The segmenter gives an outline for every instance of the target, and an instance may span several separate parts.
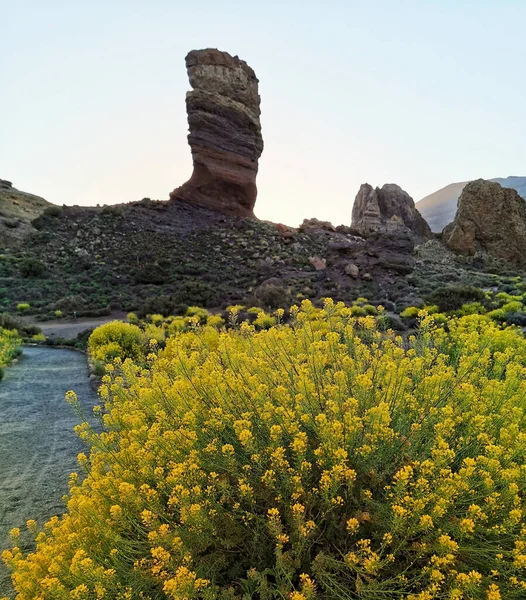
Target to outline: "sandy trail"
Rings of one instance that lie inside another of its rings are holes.
[[[67,491],[68,473],[77,470],[76,455],[85,449],[73,430],[78,421],[77,417],[64,400],[65,391],[73,389],[77,394],[87,416],[91,414],[91,407],[97,403],[97,397],[89,382],[86,361],[83,354],[71,350],[43,347],[25,347],[21,359],[6,371],[5,379],[0,383],[0,550],[9,545],[8,532],[13,527],[23,527],[26,520],[30,518],[36,519],[40,526],[50,517],[63,511],[64,507],[61,498]],[[10,592],[9,576],[4,566],[0,564],[0,596]]]
[[[26,322],[39,327],[44,335],[49,338],[64,338],[68,339],[75,338],[78,334],[95,328],[105,323],[115,320],[128,320],[125,312],[113,312],[111,315],[93,318],[80,318],[75,321],[71,320],[61,320],[37,322],[28,319]]]

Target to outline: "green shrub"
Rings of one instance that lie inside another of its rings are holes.
[[[374,316],[378,315],[378,308],[373,305],[369,304],[365,304],[362,308],[367,313],[365,314]]]
[[[105,363],[100,361],[94,360],[91,364],[91,370],[93,374],[97,377],[101,377],[104,376],[105,372]]]
[[[406,308],[400,313],[400,317],[405,318],[414,318],[418,317],[419,312],[419,308],[412,306],[410,306]]]
[[[168,326],[168,330],[171,335],[175,334],[184,330],[187,326],[187,319],[181,316],[175,316],[172,320]]]
[[[505,316],[505,322],[510,325],[514,325],[520,327],[526,327],[526,312],[508,312]]]
[[[422,308],[428,313],[426,314],[432,315],[436,314],[440,312],[439,307],[436,305],[426,305]]]
[[[219,315],[211,315],[207,318],[206,323],[207,325],[216,328],[220,328],[224,326],[225,324],[225,320]]]
[[[211,306],[219,305],[217,286],[213,286],[207,283],[197,280],[188,280],[178,284],[176,289],[171,296],[172,301],[175,307],[187,306],[200,306],[204,307]],[[149,311],[152,312],[163,312],[161,311]],[[173,312],[167,314],[175,314]]]
[[[166,336],[166,331],[164,327],[158,326],[154,324],[147,324],[144,328],[144,335],[148,341],[155,340],[155,342],[159,344],[163,344]]]
[[[186,310],[187,306],[179,307],[171,296],[165,295],[160,295],[158,296],[153,296],[144,301],[139,308],[138,312],[141,317],[144,317],[149,314],[161,314],[165,317],[176,313],[179,309],[184,308],[183,312]]]
[[[122,216],[123,214],[123,210],[122,206],[116,205],[104,205],[101,211],[103,215]]]
[[[69,314],[78,313],[86,309],[88,303],[86,299],[83,295],[79,294],[73,294],[64,297],[58,300],[53,306],[54,310],[59,310],[65,314],[65,313]]]
[[[51,205],[45,209],[43,214],[47,216],[49,216],[57,218],[61,217],[63,213],[63,209],[59,206],[55,205]]]
[[[259,329],[268,329],[276,324],[276,318],[262,311],[253,322],[254,326]]]
[[[148,315],[148,318],[151,323],[157,325],[162,324],[164,321],[164,316],[160,314],[150,314],[152,315]]]
[[[20,312],[24,312],[30,309],[30,304],[28,303],[18,303],[16,309]]]
[[[134,276],[135,284],[142,284],[161,285],[167,282],[169,275],[167,271],[155,263],[148,263],[140,265],[135,271]]]
[[[484,314],[486,311],[485,307],[479,302],[473,302],[469,303],[466,303],[455,313],[459,316],[464,316],[474,314]]]
[[[524,307],[521,301],[512,301],[507,303],[502,306],[502,310],[506,313],[513,313],[520,312],[524,310]]]
[[[266,284],[258,287],[254,293],[254,303],[258,304],[266,309],[275,309],[287,306],[290,304],[290,291],[282,285],[272,284]]]
[[[8,330],[19,330],[21,327],[21,322],[17,319],[8,313],[4,312],[0,314],[0,328]]]
[[[512,295],[508,293],[504,292],[499,292],[495,294],[494,298],[498,303],[500,307],[511,302],[522,302],[522,295]]]
[[[196,306],[189,306],[186,312],[186,316],[190,317],[194,317],[198,319],[200,323],[205,323],[210,314],[206,309]]]
[[[376,322],[378,330],[381,331],[393,330],[394,331],[403,331],[407,328],[405,326],[399,317],[391,315],[381,314],[376,318]]]
[[[29,258],[23,260],[19,265],[19,271],[22,276],[27,278],[34,277],[34,278],[43,276],[46,270],[46,268],[43,262],[36,259]]]
[[[506,319],[506,312],[501,308],[493,310],[487,313],[487,316],[491,319],[497,322],[503,323]]]
[[[485,298],[485,294],[483,290],[470,286],[449,286],[437,289],[426,298],[427,303],[437,305],[440,312],[449,312],[458,310],[465,304],[471,302],[484,302]]]

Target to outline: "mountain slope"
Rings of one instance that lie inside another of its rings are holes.
[[[20,239],[32,231],[31,221],[41,215],[45,210],[53,205],[41,197],[18,190],[12,187],[11,183],[5,180],[0,180],[0,245]]]
[[[416,203],[416,207],[428,223],[433,232],[441,232],[446,225],[454,220],[458,199],[463,189],[469,182],[465,181],[451,184],[427,196]],[[496,178],[489,180],[500,184],[504,187],[516,189],[519,194],[526,199],[526,177],[511,176],[506,178]]]

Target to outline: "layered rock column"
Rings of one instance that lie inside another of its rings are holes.
[[[170,194],[171,200],[181,200],[234,216],[252,216],[257,194],[256,179],[258,168],[258,161],[263,149],[260,119],[260,97],[258,93],[258,80],[253,70],[236,56],[214,49],[192,50],[186,57],[187,70],[192,91],[187,93],[186,100],[189,128],[188,140],[193,157],[193,173],[189,180]]]

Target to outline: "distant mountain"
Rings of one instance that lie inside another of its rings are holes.
[[[428,223],[433,232],[441,232],[446,225],[454,220],[458,199],[463,189],[469,182],[465,181],[451,184],[427,196],[416,203],[416,207]],[[526,177],[511,176],[506,178],[496,178],[489,180],[498,183],[503,187],[515,189],[522,197],[526,199]]]

